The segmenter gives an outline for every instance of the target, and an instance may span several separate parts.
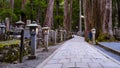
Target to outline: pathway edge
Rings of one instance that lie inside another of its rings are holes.
[[[61,49],[63,45],[66,41],[58,44],[57,45],[61,44],[59,45],[61,46],[57,49],[47,58],[41,63],[36,66],[35,68],[43,68],[43,67],[54,55]]]
[[[120,65],[120,62],[110,56],[106,54],[100,50],[94,47],[94,45],[90,44],[92,48],[93,48],[106,57],[116,63]],[[89,44],[89,43],[88,42],[88,44]]]

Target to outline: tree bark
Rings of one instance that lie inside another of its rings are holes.
[[[69,22],[68,19],[69,21],[68,16],[68,7],[69,9],[68,4],[68,0],[64,0],[64,29],[67,31],[69,31],[69,24],[68,24]]]
[[[14,7],[14,0],[10,0],[11,9],[15,8]]]
[[[85,21],[85,40],[89,39],[88,38],[88,35],[92,28],[92,19],[91,21],[92,17],[92,13],[91,15],[92,11],[92,7],[91,2],[90,0],[84,0],[84,9]]]
[[[59,15],[59,11],[60,5],[59,4],[59,0],[56,0],[56,14],[58,18],[57,19],[58,27],[57,25],[58,29],[60,26]]]
[[[73,0],[70,0],[70,20],[69,25],[69,29],[71,32],[71,29],[72,25],[71,27],[72,21],[72,8]]]
[[[103,33],[107,34],[111,36],[113,36],[112,25],[112,2],[113,1],[109,0],[104,1],[106,2],[105,7],[105,12],[103,22]]]
[[[120,29],[120,0],[116,0],[117,6],[116,10],[117,8],[117,12],[118,18],[117,16],[118,20],[118,26]]]
[[[22,9],[24,9],[27,1],[26,0],[22,0]]]
[[[53,12],[54,0],[49,0],[48,7],[47,6],[46,16],[44,22],[44,26],[48,26],[48,27],[52,28],[53,22]]]
[[[86,23],[85,26],[85,36],[87,39],[89,32],[90,32],[92,28],[96,28],[97,33],[96,36],[97,34],[97,38],[101,32],[102,33],[106,34],[106,33],[110,36],[112,37],[113,36],[112,25],[112,0],[84,0],[84,10]]]

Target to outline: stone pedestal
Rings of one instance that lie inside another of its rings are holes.
[[[9,31],[10,27],[10,22],[9,18],[5,18],[6,28],[7,31]]]
[[[48,51],[49,38],[49,29],[51,28],[47,27],[43,27],[42,29],[44,33],[44,41],[45,49],[42,51]]]
[[[32,50],[31,55],[35,55],[36,47],[36,34],[34,33],[32,34],[31,35],[31,48]]]
[[[60,30],[60,41],[63,41],[63,30]]]
[[[36,57],[36,42],[37,44],[36,37],[36,28],[39,26],[36,24],[29,24],[28,26],[30,29],[31,41],[30,39],[31,44],[30,42],[31,50],[31,55],[27,58],[30,59],[35,59]]]
[[[93,28],[91,31],[92,33],[92,40],[93,44],[96,44],[95,37],[96,31],[97,30]]]
[[[35,59],[36,57],[36,33],[35,32],[31,32],[31,41],[30,39],[31,43],[30,42],[31,50],[31,55],[27,58],[31,59]]]
[[[57,44],[57,35],[58,31],[56,29],[55,31],[55,44]]]
[[[49,35],[47,33],[44,37],[44,39],[45,51],[48,51],[48,47],[49,41]]]

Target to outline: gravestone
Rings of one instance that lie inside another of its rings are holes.
[[[25,38],[28,39],[30,38],[30,32],[29,27],[26,26],[24,30],[25,30],[24,35]],[[31,20],[26,20],[26,25],[27,25],[31,24]]]
[[[63,30],[61,28],[60,33],[60,40],[62,43],[63,39]]]
[[[55,41],[55,44],[57,44],[57,38],[58,30],[56,28],[54,37]]]
[[[5,18],[6,27],[6,31],[9,31],[10,27],[10,21],[8,17]]]
[[[42,51],[48,51],[49,38],[49,34],[50,30],[49,32],[50,28],[48,27],[43,27],[42,29],[44,33],[44,41],[45,49]]]
[[[27,20],[26,23],[27,21],[26,25],[27,25],[31,24],[31,20]]]
[[[37,43],[38,47],[36,48],[38,48],[42,47],[40,46],[44,44],[42,44],[43,42],[43,37],[42,28],[39,24],[38,26],[38,30],[37,39]]]
[[[54,42],[55,38],[54,39],[55,35],[55,31],[53,30],[52,29],[50,35],[51,33],[51,42]]]

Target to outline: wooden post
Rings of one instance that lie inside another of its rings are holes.
[[[20,63],[22,63],[23,54],[24,44],[24,30],[21,30],[21,37],[20,50]]]

